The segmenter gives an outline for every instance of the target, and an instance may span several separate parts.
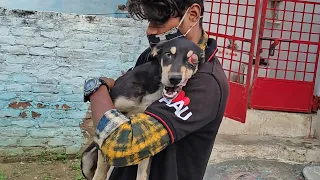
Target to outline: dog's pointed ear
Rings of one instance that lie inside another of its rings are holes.
[[[160,48],[158,46],[154,46],[151,50],[151,54],[150,54],[152,58],[157,58],[158,57],[160,52]]]
[[[162,41],[157,44],[152,48],[151,49],[151,56],[154,57],[158,57],[160,54],[163,48],[163,45],[168,41]]]
[[[151,48],[151,50],[150,55],[152,59],[158,59],[160,55],[163,48],[163,46],[164,42],[161,42],[159,43],[155,46]]]

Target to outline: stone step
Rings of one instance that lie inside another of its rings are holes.
[[[289,138],[266,136],[239,135],[226,135],[218,134],[209,162],[213,163],[217,163],[222,162],[227,160],[238,159],[256,158],[259,159],[276,160],[280,162],[293,163],[320,163],[320,141],[315,139],[293,138]]]
[[[309,167],[305,167],[303,170],[303,174],[306,180],[320,180],[320,166],[311,166]]]
[[[253,159],[249,159],[239,160],[229,160],[224,162],[218,163],[214,163],[208,164],[205,175],[203,180],[301,180],[305,179],[302,174],[303,168],[307,166],[303,164],[291,164],[282,162],[278,162],[274,160],[269,160]]]
[[[221,125],[219,130],[219,134],[234,135],[256,135],[267,136],[290,137],[314,137],[315,135],[317,116],[316,114],[289,113],[285,112],[255,110],[249,109],[247,113],[246,123],[241,123],[237,121],[232,120],[228,118],[224,118]],[[317,120],[320,121],[320,118]]]

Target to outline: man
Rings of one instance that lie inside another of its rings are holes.
[[[137,114],[131,117],[126,117],[115,109],[108,93],[108,88],[112,88],[114,80],[107,78],[102,78],[108,86],[99,86],[95,93],[87,95],[90,100],[94,124],[97,128],[95,140],[105,156],[108,163],[114,167],[109,180],[136,180],[137,170],[137,164],[145,158],[152,156],[149,180],[199,180],[203,178],[219,127],[222,120],[229,94],[229,88],[227,79],[221,65],[216,57],[211,58],[216,49],[216,41],[209,38],[202,28],[201,19],[204,11],[203,0],[128,0],[128,10],[133,18],[148,20],[149,24],[146,32],[151,47],[163,40],[169,40],[173,38],[187,38],[200,46],[205,52],[207,61],[188,82],[184,89],[186,96],[190,98],[190,103],[182,107],[163,100],[157,101],[150,105],[144,113]],[[136,64],[138,66],[148,61],[148,57],[151,49],[147,48],[139,57]],[[183,113],[179,112],[184,109]]]

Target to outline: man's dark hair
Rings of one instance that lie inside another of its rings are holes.
[[[165,23],[171,17],[182,17],[184,14],[186,9],[195,3],[200,5],[201,9],[201,15],[203,15],[204,9],[203,0],[128,0],[127,5],[129,14],[135,19],[142,20],[146,20],[150,22],[155,25],[161,25]]]

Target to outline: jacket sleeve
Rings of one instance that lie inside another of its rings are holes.
[[[107,163],[113,166],[118,167],[128,166],[138,164],[142,160],[158,153],[171,143],[170,136],[166,128],[156,119],[144,113],[139,113],[128,118],[122,114],[119,110],[113,109],[106,112],[99,122],[96,130],[96,134],[94,140],[98,145],[103,154],[105,155]]]

